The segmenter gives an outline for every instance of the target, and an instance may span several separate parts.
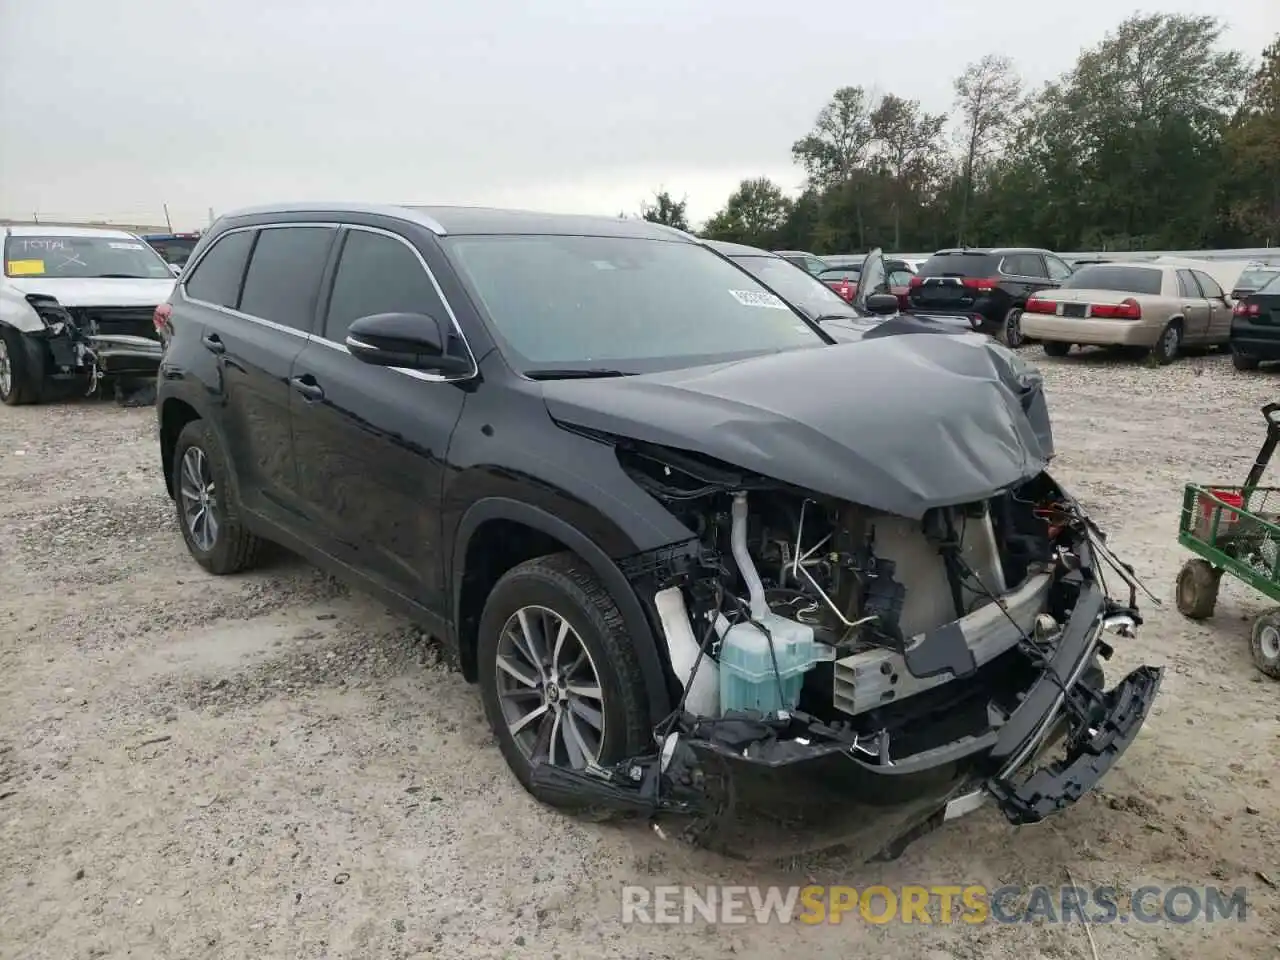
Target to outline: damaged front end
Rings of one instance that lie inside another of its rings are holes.
[[[83,384],[87,395],[98,394],[104,381],[113,384],[116,398],[122,402],[135,402],[139,394],[154,393],[154,382],[163,349],[154,325],[154,306],[65,306],[54,297],[42,294],[27,294],[25,299],[43,324],[43,328],[27,333],[44,351],[45,379]]]
[[[1044,472],[969,502],[927,508],[915,519],[806,490],[668,446],[613,438],[625,473],[697,534],[686,542],[629,558],[622,567],[665,635],[679,707],[655,726],[653,751],[607,768],[570,769],[537,763],[531,789],[545,801],[644,814],[686,814],[704,823],[726,819],[735,809],[751,807],[754,780],[775,812],[822,793],[856,807],[868,854],[891,855],[923,831],[992,799],[1013,824],[1035,823],[1068,806],[1093,787],[1138,734],[1159,688],[1162,670],[1143,666],[1106,691],[1100,664],[1112,655],[1111,638],[1131,635],[1140,622],[1133,571],[1115,557],[1084,510]],[[1109,577],[1125,587],[1123,600],[1108,595]]]

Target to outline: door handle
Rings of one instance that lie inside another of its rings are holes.
[[[316,402],[322,400],[325,396],[323,388],[308,375],[291,378],[290,383],[308,402]]]
[[[211,352],[217,354],[222,354],[226,352],[226,347],[217,334],[208,334],[202,338],[203,345]]]

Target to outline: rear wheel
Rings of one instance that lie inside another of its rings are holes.
[[[1001,338],[1005,345],[1012,349],[1016,349],[1022,346],[1025,341],[1021,328],[1021,317],[1024,311],[1020,308],[1014,307],[1005,315],[1001,331]]]
[[[1260,671],[1273,678],[1280,679],[1280,610],[1272,610],[1259,617],[1254,624],[1251,637],[1251,651],[1255,664]]]
[[[1177,358],[1181,349],[1182,341],[1182,326],[1179,321],[1173,320],[1165,327],[1156,343],[1152,349],[1151,354],[1159,365],[1167,365]]]
[[[577,770],[616,763],[645,749],[648,726],[646,689],[633,646],[615,602],[587,564],[571,552],[528,560],[507,572],[492,589],[482,613],[477,649],[478,677],[484,708],[503,755],[523,786],[530,790],[533,761],[537,760]]]
[[[22,333],[9,326],[0,326],[0,402],[11,406],[39,402],[40,384],[37,378],[38,371],[31,371]]]
[[[1250,371],[1257,370],[1261,362],[1259,358],[1246,355],[1232,349],[1232,361],[1235,369],[1241,371]]]
[[[1215,568],[1203,558],[1192,558],[1185,563],[1178,574],[1176,585],[1176,602],[1179,612],[1191,619],[1206,619],[1212,615],[1216,606],[1221,577],[1221,570]]]
[[[1068,355],[1072,345],[1066,342],[1052,341],[1045,341],[1041,344],[1046,355],[1052,357],[1064,357]]]
[[[183,427],[175,446],[173,464],[173,482],[179,522],[185,542],[193,558],[209,572],[219,575],[235,573],[255,566],[264,542],[244,526],[230,490],[228,465],[215,434],[204,420],[195,420]]]

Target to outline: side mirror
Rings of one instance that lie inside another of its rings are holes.
[[[877,315],[891,315],[897,313],[899,309],[898,297],[891,293],[873,293],[868,295],[865,302],[867,310],[871,313]]]
[[[426,314],[388,313],[363,317],[353,321],[348,330],[345,345],[355,358],[372,365],[398,367],[449,374],[465,373],[472,369],[471,359],[454,356],[446,352],[451,329],[435,318]]]

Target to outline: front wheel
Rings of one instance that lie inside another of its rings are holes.
[[[633,645],[615,602],[587,564],[571,552],[528,560],[505,573],[488,596],[480,621],[477,654],[478,677],[485,712],[505,759],[523,786],[530,790],[534,760],[577,770],[612,764],[644,751],[649,731],[646,688]]]
[[[1280,679],[1280,609],[1269,611],[1258,618],[1254,624],[1251,637],[1251,651],[1256,667],[1269,677]]]
[[[204,420],[196,420],[187,424],[180,433],[175,446],[172,470],[175,502],[182,534],[192,557],[212,574],[225,575],[248,569],[257,563],[264,542],[244,526],[228,482],[229,470],[224,454],[213,431]]]
[[[38,402],[41,385],[38,378],[38,371],[31,370],[22,333],[11,327],[0,325],[0,402],[10,406]]]
[[[1071,344],[1066,342],[1052,341],[1045,341],[1041,344],[1045,354],[1050,357],[1060,358],[1067,356],[1071,348]]]

